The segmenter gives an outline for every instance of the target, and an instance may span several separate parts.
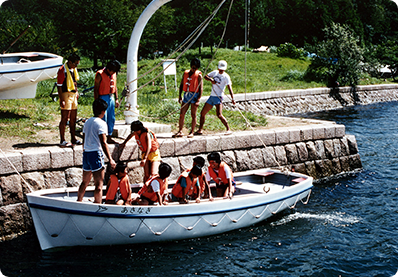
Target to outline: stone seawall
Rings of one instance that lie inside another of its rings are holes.
[[[170,180],[175,180],[183,170],[192,166],[192,158],[198,155],[205,157],[209,152],[218,151],[222,154],[223,160],[227,162],[235,172],[266,167],[276,167],[280,166],[310,175],[316,179],[360,168],[362,167],[355,137],[345,134],[345,126],[323,121],[291,119],[297,123],[295,127],[289,127],[251,131],[236,132],[231,135],[220,135],[198,136],[191,139],[185,138],[172,139],[168,138],[159,138],[160,150],[163,161],[169,163],[173,170]],[[25,194],[29,192],[30,186],[34,190],[52,188],[78,186],[81,182],[82,172],[82,146],[72,148],[61,148],[57,147],[14,150],[6,153],[0,157],[0,223],[0,240],[13,237],[17,234],[32,230],[32,223],[26,202]],[[138,153],[138,148],[135,142],[130,142],[123,150],[114,145],[110,146],[113,157],[117,160],[128,161],[130,182],[134,183],[141,182],[143,175],[143,169],[139,166]],[[15,169],[20,173],[23,179],[16,173]]]
[[[242,94],[235,94],[236,107],[232,105],[229,98],[226,97],[224,106],[228,109],[235,110],[238,108],[242,110],[250,111],[256,114],[271,115],[283,115],[298,114],[337,109],[348,106],[359,105],[366,105],[381,102],[398,101],[398,85],[392,84],[380,85],[359,86],[354,89],[350,87],[343,87],[334,89],[324,88],[305,89],[265,92]]]

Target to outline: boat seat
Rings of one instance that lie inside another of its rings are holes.
[[[296,178],[292,180],[292,182],[297,183],[299,183],[306,180],[306,178],[300,177],[301,178]]]
[[[265,178],[268,176],[270,176],[274,174],[274,172],[272,171],[265,171],[267,172],[263,172],[255,173],[254,175],[263,177],[262,180],[264,184],[265,182]]]

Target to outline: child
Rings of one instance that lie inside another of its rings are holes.
[[[83,176],[81,185],[79,187],[77,201],[82,201],[87,187],[93,175],[95,185],[94,198],[94,203],[102,203],[102,190],[105,170],[104,167],[104,153],[108,159],[112,169],[115,169],[116,164],[111,155],[106,141],[106,137],[108,128],[106,122],[102,119],[107,109],[107,103],[101,99],[96,99],[93,103],[93,109],[94,117],[92,117],[85,122],[83,129]]]
[[[139,196],[132,200],[133,203],[143,205],[153,205],[156,201],[160,205],[168,205],[163,199],[164,192],[167,191],[168,185],[168,181],[167,179],[170,175],[172,170],[170,166],[166,163],[161,163],[159,166],[158,175],[153,176],[152,178],[147,181],[138,193]]]
[[[179,177],[175,185],[173,186],[172,193],[173,200],[178,201],[182,204],[187,204],[188,202],[187,198],[190,199],[195,199],[198,204],[200,201],[200,187],[198,177],[202,175],[202,169],[196,165],[190,170],[185,170]]]
[[[119,162],[116,166],[115,171],[110,175],[110,179],[108,183],[106,198],[105,204],[110,204],[123,205],[127,205],[131,203],[131,189],[127,172],[128,168],[126,162]],[[121,197],[118,197],[120,192]],[[117,192],[119,188],[119,193]]]
[[[208,155],[207,158],[210,165],[206,174],[206,181],[209,182],[212,178],[216,183],[217,197],[222,197],[226,198],[227,197],[232,198],[232,196],[235,191],[235,183],[232,172],[230,168],[225,162],[221,162],[221,158],[219,152],[213,152]]]
[[[198,177],[200,188],[200,193],[201,197],[205,198],[209,198],[210,202],[214,200],[212,196],[211,191],[209,184],[206,180],[205,176],[205,172],[202,171],[202,172],[201,176]],[[199,166],[202,170],[205,164],[205,160],[203,157],[199,156],[198,156],[193,159],[193,167],[195,166]]]
[[[120,146],[123,148],[130,139],[134,136],[139,147],[142,152],[141,161],[140,166],[144,167],[144,183],[157,174],[159,166],[161,159],[159,149],[159,144],[156,137],[154,133],[146,128],[144,126],[139,120],[137,120],[131,123],[131,133]]]

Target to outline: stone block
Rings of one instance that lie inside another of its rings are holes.
[[[190,153],[188,154],[194,154],[206,152],[206,141],[204,138],[200,137],[189,138]]]
[[[358,149],[356,139],[354,135],[348,135],[346,136],[349,150],[350,155],[356,154],[358,153]]]
[[[313,140],[318,140],[325,139],[325,129],[324,125],[318,125],[320,126],[314,125],[313,130]]]
[[[350,169],[352,170],[357,169],[361,169],[362,167],[361,158],[360,160],[360,155],[358,154],[353,154],[355,155],[350,155],[349,158]]]
[[[333,139],[333,146],[336,157],[342,156],[341,155],[341,148],[340,139]]]
[[[169,182],[172,181],[176,181],[182,172],[182,171],[178,158],[174,157],[166,157],[168,158],[164,158],[163,161],[171,166],[172,170],[170,177],[168,178]]]
[[[204,151],[208,153],[213,152],[218,152],[222,150],[221,139],[221,137],[219,136],[207,136],[205,137],[206,145],[206,151]]]
[[[162,158],[165,157],[170,157],[175,155],[175,145],[174,140],[159,140],[159,148],[160,154]],[[137,150],[138,152],[138,149]]]
[[[287,144],[289,145],[285,145],[286,156],[288,160],[289,163],[292,164],[298,163],[300,161],[299,158],[297,148],[295,144]]]
[[[347,139],[347,137],[344,137],[340,139],[341,155],[342,156],[348,156],[350,153],[349,147]]]
[[[326,159],[325,149],[324,144],[322,140],[318,140],[316,141],[315,142],[315,146],[317,155],[317,159]]]
[[[0,177],[0,187],[2,194],[3,201],[3,205],[9,205],[23,202],[24,200],[23,190],[21,178],[16,174],[7,176],[3,177]]]
[[[176,138],[175,140],[174,138],[175,148],[175,154],[176,156],[185,155],[189,155],[190,153],[190,139],[186,138]]]
[[[339,158],[335,158],[331,160],[332,164],[332,173],[334,174],[338,174],[342,172],[340,161],[340,159]]]
[[[263,143],[267,146],[272,146],[276,144],[276,135],[274,130],[264,130],[259,134],[260,138],[258,139],[261,139]]]
[[[305,162],[305,164],[307,175],[308,175],[314,178],[315,179],[319,178],[318,177],[318,173],[316,168],[315,163],[314,161],[307,161],[309,162]]]
[[[295,170],[293,171],[304,174],[308,173],[306,171],[306,167],[304,163],[299,163],[297,164],[292,164],[291,166],[291,170]]]
[[[235,152],[233,151],[225,151],[219,154],[221,154],[221,160],[228,164],[232,170],[233,172],[237,170],[237,161],[235,156]]]
[[[47,171],[43,173],[45,185],[46,188],[66,188],[67,186],[66,180],[65,177],[65,172],[63,171]]]
[[[29,184],[31,188],[35,191],[39,190],[46,189],[45,181],[44,179],[44,175],[40,172],[27,172],[29,173],[25,173],[21,174],[21,175],[25,181]]]
[[[22,159],[23,169],[24,172],[41,170],[51,168],[50,154],[49,151],[45,148],[33,148],[29,149],[25,149],[21,151],[22,155]]]
[[[300,140],[304,142],[307,141],[309,141],[313,139],[313,127],[311,126],[303,126],[301,127],[300,128]]]
[[[70,148],[50,147],[52,148],[48,148],[50,155],[51,164],[51,168],[55,169],[69,167],[74,166],[74,152],[72,148],[71,148]]]
[[[74,166],[82,166],[83,162],[83,149],[82,147],[76,148],[78,147],[75,147],[73,153]]]
[[[236,137],[233,133],[232,135],[220,136],[220,140],[221,148],[222,151],[231,150],[237,149],[236,148],[237,139]]]
[[[140,166],[140,161],[133,161],[127,163],[128,167],[128,172],[130,184],[136,184],[143,183],[144,175],[144,168]]]
[[[67,185],[67,187],[79,187],[82,181],[83,169],[81,168],[72,167],[74,168],[69,168],[65,170],[65,178]],[[90,185],[94,185],[93,178],[92,178],[90,182]]]
[[[264,162],[263,153],[261,148],[256,148],[254,149],[250,149],[252,150],[248,151],[248,155],[251,162],[251,167],[248,169],[259,169],[264,168]]]
[[[345,126],[340,124],[336,124],[336,128],[335,135],[337,138],[341,138],[345,136]]]
[[[274,148],[275,152],[275,156],[277,161],[279,165],[279,166],[284,165],[286,165],[288,162],[286,155],[285,147],[283,146],[275,146]]]
[[[313,141],[310,141],[306,142],[306,145],[308,153],[308,160],[316,160],[318,156],[317,153],[316,146],[315,148],[315,143]]]
[[[178,157],[178,158],[181,170],[183,171],[187,169],[191,169],[193,165],[193,157],[195,156],[182,156]]]
[[[245,149],[252,148],[256,137],[255,138],[255,134],[252,132],[237,132],[234,134],[235,138],[235,149]]]
[[[33,224],[32,220],[30,216],[29,209],[26,203],[19,203],[0,207],[0,222],[3,222],[0,225],[0,232],[3,238],[12,238],[13,235],[23,233],[29,231],[33,231]]]
[[[335,152],[333,140],[329,139],[330,140],[325,140],[324,142],[325,154],[327,159],[331,159],[337,157],[337,156]]]
[[[15,168],[20,173],[23,169],[22,158],[22,154],[18,152],[6,152],[5,155],[0,155],[0,175],[3,175],[12,173],[16,173]]]
[[[308,151],[305,143],[304,142],[300,142],[296,144],[296,146],[298,154],[299,161],[304,162],[308,160]]]
[[[132,142],[126,144],[124,148],[119,148],[120,153],[119,158],[120,161],[126,161],[139,160],[140,158],[140,152],[137,144],[134,140],[134,143]],[[162,150],[163,149],[160,149],[160,153]]]
[[[276,145],[282,144],[286,144],[290,142],[290,134],[289,129],[285,128],[281,129],[275,129],[276,143]]]
[[[236,157],[236,158],[237,171],[245,171],[250,169],[251,163],[249,156],[247,151],[235,151]]]
[[[273,167],[277,166],[277,162],[276,160],[274,147],[265,147],[267,148],[263,148],[262,151],[264,162],[264,167],[268,168],[269,167]]]
[[[349,158],[346,156],[342,156],[344,157],[340,157],[340,163],[342,172],[346,172],[350,171],[350,167]]]
[[[336,125],[334,124],[329,124],[331,125],[326,125],[325,128],[325,139],[332,139],[336,137]]]
[[[290,143],[294,143],[302,141],[301,140],[301,130],[298,128],[290,128],[289,131]]]

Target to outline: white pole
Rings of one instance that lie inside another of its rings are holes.
[[[146,8],[140,16],[136,23],[131,36],[128,49],[127,60],[127,80],[128,88],[130,92],[127,96],[126,101],[126,106],[127,110],[124,112],[125,118],[125,123],[130,124],[135,120],[137,120],[139,115],[137,99],[137,83],[136,79],[138,74],[138,52],[139,42],[142,35],[144,29],[147,23],[153,14],[163,5],[173,0],[153,0]],[[133,82],[131,81],[136,80]]]

